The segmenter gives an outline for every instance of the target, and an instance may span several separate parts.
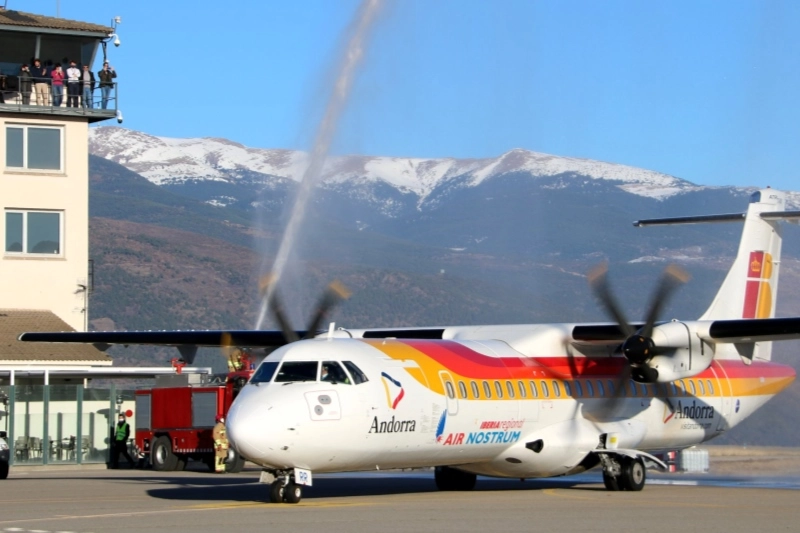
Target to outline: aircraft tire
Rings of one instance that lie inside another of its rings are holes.
[[[437,488],[442,491],[469,491],[474,489],[476,483],[477,475],[461,471],[450,467],[443,466],[435,468],[435,480]]]
[[[299,503],[302,498],[302,486],[294,483],[289,483],[284,489],[283,494],[283,498],[286,503],[294,504]]]
[[[178,458],[172,451],[171,440],[166,436],[160,436],[154,440],[151,450],[151,462],[154,470],[159,471],[175,471],[178,465]]]
[[[607,474],[603,471],[603,480],[605,487],[608,491],[617,491],[621,490],[619,484],[620,478]]]
[[[646,469],[641,458],[625,458],[622,464],[622,473],[619,479],[620,485],[622,490],[631,491],[640,491],[644,488],[646,481]]]
[[[277,480],[270,484],[269,491],[269,499],[270,503],[279,503],[283,502],[284,498],[284,484],[283,480]]]

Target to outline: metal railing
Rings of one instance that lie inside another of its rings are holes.
[[[118,85],[115,81],[109,86],[100,87],[97,83],[94,89],[84,90],[83,82],[77,82],[77,88],[65,81],[63,86],[54,86],[50,84],[31,84],[30,92],[8,87],[0,89],[0,110],[5,111],[11,110],[29,113],[46,113],[99,115],[105,117],[113,117],[118,109]]]

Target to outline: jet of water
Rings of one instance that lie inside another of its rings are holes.
[[[316,134],[314,145],[309,157],[309,163],[303,175],[290,217],[271,271],[272,279],[262,297],[256,328],[261,329],[268,313],[269,302],[283,274],[306,213],[306,209],[313,189],[321,180],[323,166],[335,135],[337,126],[347,102],[358,68],[364,55],[364,49],[372,26],[378,13],[382,0],[363,0],[357,12],[352,34],[346,46],[338,69],[335,83]]]

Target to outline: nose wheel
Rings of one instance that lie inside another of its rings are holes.
[[[269,491],[269,499],[270,503],[286,503],[295,504],[300,502],[302,498],[302,486],[294,482],[293,475],[287,475],[283,476],[276,476],[276,479],[270,484]]]

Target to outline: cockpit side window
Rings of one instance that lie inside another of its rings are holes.
[[[343,363],[345,367],[349,372],[353,379],[353,383],[357,385],[368,381],[367,377],[361,370],[357,365],[350,361],[344,361]]]
[[[254,374],[250,377],[250,383],[266,383],[271,381],[274,375],[279,363],[272,361],[263,361]]]
[[[286,361],[281,366],[275,379],[275,382],[298,382],[317,381],[317,374],[318,362],[314,361],[307,362],[303,361]]]
[[[335,361],[323,361],[320,374],[320,381],[325,382],[336,383],[351,384],[351,382],[347,375],[339,363]]]

